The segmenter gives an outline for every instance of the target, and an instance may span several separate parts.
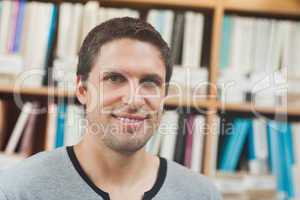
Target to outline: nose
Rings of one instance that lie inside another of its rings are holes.
[[[132,80],[127,83],[129,83],[126,88],[123,95],[122,99],[123,103],[128,105],[132,108],[137,108],[137,109],[141,107],[145,104],[145,99],[141,91],[142,89],[139,84],[138,80]]]

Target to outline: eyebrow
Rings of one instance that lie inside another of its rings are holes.
[[[128,73],[122,70],[120,70],[112,68],[108,68],[103,71],[101,72],[105,75],[106,74],[118,74],[123,75],[123,74],[127,75]],[[160,81],[162,83],[163,83],[163,79],[159,74],[155,73],[149,73],[151,74],[146,74],[142,75],[141,80],[147,78],[151,78],[155,80]]]
[[[161,83],[163,83],[163,80],[161,76],[157,74],[153,73],[151,74],[147,74],[141,77],[143,78],[141,79],[150,78],[160,82]]]

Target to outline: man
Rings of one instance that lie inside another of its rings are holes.
[[[154,199],[163,200],[188,199],[193,200],[220,199],[219,194],[210,181],[201,175],[192,172],[180,165],[145,152],[145,145],[157,128],[162,114],[162,103],[167,91],[167,84],[170,80],[172,69],[169,48],[158,32],[149,24],[141,20],[126,17],[113,19],[94,28],[85,39],[79,53],[76,94],[79,101],[85,107],[87,123],[87,128],[83,138],[79,144],[65,148],[60,148],[50,152],[43,152],[31,157],[14,167],[0,174],[0,200],[31,200],[35,199],[56,200],[68,199],[73,200],[97,200],[101,199],[126,200]]]

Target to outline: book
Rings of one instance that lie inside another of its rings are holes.
[[[219,169],[222,171],[233,172],[236,170],[237,166],[242,150],[247,138],[249,131],[252,131],[251,123],[251,119],[241,119],[239,118],[234,120],[233,125],[231,131],[226,137],[223,145],[221,148],[221,154],[220,158]]]
[[[185,149],[184,162],[184,166],[191,168],[192,158],[193,139],[193,126],[195,118],[195,115],[189,115],[187,119],[186,126],[186,138]]]
[[[20,143],[20,147],[18,152],[26,157],[27,157],[31,156],[34,152],[34,143],[35,137],[34,133],[35,127],[37,120],[38,116],[39,116],[37,112],[39,112],[37,109],[39,108],[37,103],[34,103],[32,106],[32,111],[29,116],[28,118],[28,122],[27,123],[23,134],[22,139]]]
[[[261,119],[257,118],[259,119],[254,119],[252,123],[253,127],[253,132],[252,130],[249,134],[248,145],[248,149],[249,169],[250,173],[256,175],[263,174],[267,174],[268,172],[268,153],[267,132],[267,123],[265,120]]]
[[[204,22],[204,16],[200,13],[196,13],[191,11],[187,11],[185,14],[184,35],[183,41],[182,58],[182,65],[185,67],[190,67],[199,68],[201,63],[202,47],[203,32]]]
[[[174,26],[172,36],[171,48],[171,52],[172,60],[174,64],[179,65],[181,62],[181,55],[183,39],[184,25],[184,12],[176,12],[174,18]]]
[[[9,37],[10,37],[8,29],[9,30],[10,30],[13,23],[12,20],[12,16],[11,18],[12,13],[13,1],[8,0],[4,0],[0,3],[2,3],[2,6],[0,20],[0,54],[8,54]]]
[[[171,44],[172,34],[174,19],[174,12],[170,10],[159,10],[153,9],[151,10],[150,10],[148,15],[147,17],[147,21],[160,33],[162,37],[170,47]]]
[[[213,176],[216,174],[217,170],[218,151],[219,141],[221,130],[221,120],[219,116],[217,116],[214,118],[214,122],[211,128],[212,130],[212,138],[211,153],[210,165],[211,167],[211,175]]]
[[[193,142],[192,146],[191,161],[191,170],[192,170],[196,172],[201,173],[202,169],[203,151],[205,131],[205,120],[204,116],[200,115],[197,115],[194,120],[193,133],[193,138],[192,142]]]
[[[186,142],[186,134],[187,136],[186,127],[186,117],[187,115],[183,113],[181,113],[179,114],[178,125],[178,131],[177,135],[175,148],[174,161],[178,163],[183,165],[184,163],[185,146]]]
[[[174,155],[176,142],[176,138],[178,127],[178,113],[175,111],[165,111],[165,112],[162,117],[160,126],[158,130],[162,137],[161,140],[161,145],[159,155],[167,159],[172,160],[174,159]]]
[[[58,120],[57,119],[57,108],[56,104],[52,103],[48,104],[47,122],[46,129],[46,136],[45,147],[44,147],[46,151],[49,151],[54,149],[55,147],[56,136],[57,124]]]
[[[31,103],[28,102],[23,105],[22,110],[19,116],[12,133],[6,146],[5,151],[6,154],[13,154],[16,149],[16,148],[21,137],[24,129],[29,118],[29,116],[32,111],[32,107],[33,107],[32,103]]]
[[[56,133],[55,144],[55,148],[61,147],[64,146],[64,141],[65,127],[66,115],[67,109],[67,105],[63,103],[61,103],[58,105],[57,112],[57,126]]]
[[[230,17],[227,15],[225,15],[223,19],[222,32],[221,46],[220,53],[220,67],[221,69],[225,69],[229,67],[229,53],[228,49],[230,49],[232,29],[232,17]]]

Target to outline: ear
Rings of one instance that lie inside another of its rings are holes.
[[[87,102],[87,89],[80,76],[77,76],[76,79],[76,95],[79,102],[83,105],[85,105]]]

